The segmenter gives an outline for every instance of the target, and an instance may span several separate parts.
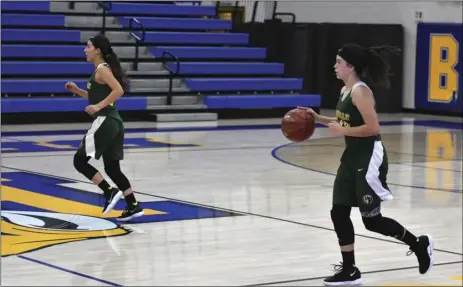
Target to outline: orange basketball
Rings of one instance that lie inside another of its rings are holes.
[[[313,135],[315,128],[315,122],[313,116],[305,110],[299,109],[293,109],[286,113],[282,120],[281,127],[282,132],[286,138],[293,142],[300,142],[304,141],[308,139]]]

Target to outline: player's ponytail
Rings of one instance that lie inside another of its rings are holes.
[[[365,69],[363,71],[363,76],[367,78],[375,84],[386,88],[390,88],[390,82],[389,78],[390,74],[390,70],[389,57],[392,55],[397,54],[401,51],[399,48],[390,46],[383,46],[377,47],[364,48],[367,55],[367,61]]]
[[[100,49],[102,56],[104,60],[110,67],[113,74],[116,79],[121,85],[125,92],[128,90],[128,85],[129,83],[123,70],[122,69],[118,56],[114,52],[108,39],[104,35],[99,34],[92,38],[90,40],[96,48]]]
[[[105,61],[110,67],[114,76],[116,79],[121,85],[125,92],[128,88],[128,81],[123,70],[122,69],[120,62],[117,55],[111,50],[111,52],[107,54],[104,54],[103,57]]]
[[[389,62],[389,57],[394,54],[398,54],[401,50],[397,47],[387,46],[373,47],[365,48],[356,44],[346,44],[338,51],[338,55],[354,67],[355,71],[360,78],[365,78],[370,82],[375,85],[381,86],[386,88],[390,87],[389,75],[390,67]]]

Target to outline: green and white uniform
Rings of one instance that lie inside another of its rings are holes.
[[[92,116],[94,119],[91,127],[83,139],[77,152],[87,156],[89,156],[98,160],[102,155],[104,161],[113,160],[123,160],[124,126],[123,121],[118,112],[115,104],[112,103],[96,113]],[[87,83],[88,99],[90,105],[96,105],[107,97],[111,92],[111,88],[107,85],[96,82],[95,77],[97,70],[102,66],[110,67],[106,63],[102,63],[97,67]]]
[[[338,170],[334,185],[333,196],[333,204],[344,205],[355,207],[359,207],[363,216],[374,216],[379,210],[381,201],[390,200],[393,198],[391,193],[386,183],[386,178],[388,170],[388,160],[386,152],[381,140],[381,135],[366,137],[354,137],[346,136],[345,141],[346,147],[341,158],[341,162]],[[368,86],[363,82],[359,82],[353,86],[351,90],[342,94],[337,104],[336,111],[336,116],[341,125],[345,127],[354,127],[361,126],[365,123],[361,114],[357,108],[352,102],[352,91],[359,86]]]

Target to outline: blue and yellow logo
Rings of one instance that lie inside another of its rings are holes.
[[[1,179],[2,183],[1,224],[2,232],[1,257],[20,254],[60,244],[93,239],[126,235],[130,233],[130,229],[118,225],[115,218],[120,215],[125,206],[125,202],[119,201],[114,210],[105,215],[101,215],[104,201],[100,194],[69,187],[76,181],[62,179],[28,172],[3,172]],[[169,221],[236,216],[237,214],[199,206],[167,200],[147,202],[140,202],[146,214],[129,223],[149,223]]]
[[[463,107],[462,94],[463,77],[462,66],[462,48],[461,50],[463,28],[461,24],[445,23],[420,23],[417,27],[416,64],[415,91],[415,108],[433,111],[456,112],[461,112]]]

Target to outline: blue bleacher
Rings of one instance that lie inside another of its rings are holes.
[[[14,62],[2,61],[1,65],[1,69],[2,75],[49,75],[53,76],[60,75],[78,75],[89,76],[94,70],[94,65],[83,61],[81,62]]]
[[[2,14],[1,25],[4,26],[53,26],[64,27],[65,23],[65,15],[45,15],[23,14]]]
[[[25,44],[21,45],[2,44],[1,49],[1,57],[4,58],[65,58],[78,58],[81,60],[83,60],[85,56],[83,46],[69,45],[35,45],[31,44],[29,45]]]
[[[181,62],[179,70],[179,75],[190,75],[238,75],[245,74],[249,75],[253,74],[260,75],[283,75],[284,71],[284,64],[276,63],[244,63],[222,62]],[[1,66],[2,75],[51,75],[88,75],[93,72],[94,67],[91,63],[83,62],[36,62],[2,61]],[[172,71],[177,71],[176,63],[172,62],[167,64]]]
[[[27,11],[46,12],[50,11],[50,1],[1,1],[0,3],[2,12],[4,11]],[[4,15],[2,13],[2,19]]]
[[[302,88],[302,80],[294,78],[226,78],[201,78],[197,79],[191,78],[185,80],[187,86],[191,91],[196,92],[227,91],[267,91],[271,90],[276,91],[299,90]],[[87,79],[2,79],[1,89],[4,94],[16,94],[52,93],[62,93],[64,90],[64,84],[68,81],[74,81],[79,87],[85,87],[87,83]]]
[[[179,74],[182,75],[249,75],[284,75],[284,65],[279,63],[253,63],[219,62],[181,62],[179,66]],[[172,71],[176,71],[177,65],[174,61],[167,64]]]
[[[197,47],[156,46],[151,49],[153,56],[158,58],[163,56],[163,51],[168,51],[182,59],[244,59],[265,60],[266,56],[266,48],[244,47]],[[1,58],[78,58],[83,59],[84,55],[83,46],[69,45],[52,45],[24,44],[20,45],[10,44],[2,44],[1,49]]]
[[[1,79],[1,89],[2,93],[7,94],[34,94],[57,93],[63,93],[66,82],[71,81],[75,82],[79,87],[87,87],[87,79]]]
[[[181,59],[247,59],[264,60],[266,57],[266,48],[246,47],[208,47],[168,46],[156,46],[151,49],[152,53],[155,57],[162,57],[164,51],[168,51],[172,53]]]
[[[320,107],[321,103],[321,99],[320,95],[312,94],[280,94],[276,95],[219,95],[221,96],[213,95],[205,95],[203,98],[204,103],[208,108],[215,109],[240,109],[244,108],[251,109],[274,108],[287,108],[299,106]]]
[[[294,90],[298,90],[302,89],[302,79],[294,78],[222,78],[194,78],[184,80],[186,84],[191,91],[199,92],[216,91],[268,91],[272,90],[277,91]]]
[[[147,29],[169,29],[192,30],[231,30],[232,26],[232,21],[230,20],[211,19],[183,18],[162,18],[140,17],[136,17],[137,20],[143,23],[143,26]],[[129,27],[131,17],[119,17],[119,22],[122,26]]]
[[[151,44],[204,44],[202,45],[220,44],[224,45],[228,44],[237,45],[237,44],[244,45],[248,44],[249,38],[249,34],[239,33],[220,33],[198,32],[146,32],[146,34],[144,42]]]
[[[80,31],[76,30],[64,30],[42,29],[2,29],[1,38],[1,42],[64,42],[68,43],[72,42],[77,43],[81,43],[81,35]]]
[[[284,65],[280,63],[265,63],[267,49],[256,47],[246,47],[249,43],[249,35],[245,33],[213,32],[206,31],[229,31],[232,27],[232,21],[214,19],[216,11],[214,6],[203,6],[145,3],[119,3],[113,2],[110,14],[118,17],[120,24],[125,28],[129,27],[129,21],[135,15],[147,30],[144,45],[151,45],[151,52],[155,58],[159,58],[168,50],[181,60],[179,77],[183,77],[187,88],[193,93],[201,93],[205,105],[213,109],[228,108],[257,108],[290,107],[301,105],[320,107],[320,95],[300,95],[296,93],[303,88],[303,80],[298,78],[284,78]],[[93,65],[84,61],[84,44],[79,30],[65,30],[65,15],[47,14],[50,9],[50,1],[2,1],[2,20],[1,50],[2,60],[1,69],[3,78],[1,84],[2,94],[7,94],[9,98],[2,98],[2,112],[80,111],[86,102],[83,98],[38,98],[34,95],[59,94],[65,94],[64,84],[69,81],[74,81],[79,87],[86,87],[87,79],[94,69]],[[143,110],[147,108],[147,96],[127,95],[121,102],[123,110]],[[27,62],[26,58],[41,59],[40,62]],[[176,70],[176,63],[170,62],[169,69]],[[29,98],[24,96],[29,94],[34,96]],[[156,29],[169,31],[151,31]],[[191,78],[195,75],[202,78]],[[255,62],[241,62],[245,60]]]
[[[135,15],[133,16],[144,15],[157,16],[161,15],[180,16],[215,16],[216,13],[215,6],[203,6],[181,5],[146,3],[124,3],[112,2],[112,6],[110,12],[111,14],[122,15]]]

